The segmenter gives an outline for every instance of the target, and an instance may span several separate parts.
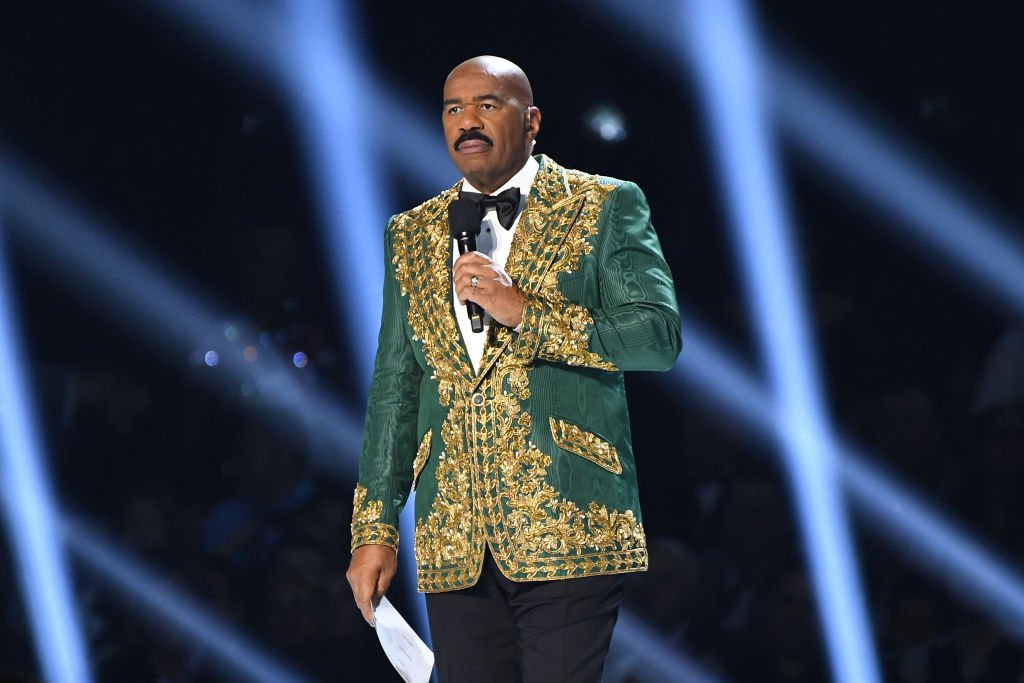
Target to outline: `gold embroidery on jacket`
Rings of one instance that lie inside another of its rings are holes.
[[[601,359],[599,355],[589,350],[589,337],[588,328],[593,326],[593,320],[586,309],[576,304],[570,304],[562,298],[554,300],[548,299],[552,307],[546,314],[542,323],[541,336],[543,340],[538,351],[538,356],[545,359],[565,362],[569,365],[590,367],[612,371],[616,370],[614,364]]]
[[[379,500],[366,501],[368,491],[366,487],[357,483],[354,494],[352,524],[353,526],[372,523],[379,520],[383,512],[383,502]]]
[[[524,264],[525,259],[533,255],[526,249],[516,250],[516,240],[520,238],[521,230],[517,229],[509,259],[508,272],[516,279],[516,274],[534,282],[534,288],[549,307],[537,336],[541,343],[537,351],[538,357],[557,362],[612,371],[618,368],[589,349],[592,318],[584,307],[569,302],[557,287],[558,275],[577,270],[582,257],[592,252],[591,239],[597,235],[601,208],[614,186],[600,183],[592,176],[584,176],[585,180],[575,188],[573,195],[555,202],[548,211],[547,224],[538,224],[534,229],[549,236],[552,232],[551,226],[558,221],[571,222],[571,228],[560,243],[546,245],[551,253]],[[568,213],[577,212],[574,221],[568,220]],[[539,221],[528,221],[531,228]],[[532,240],[543,239],[538,236],[532,236]],[[518,280],[523,290],[522,280]]]
[[[483,538],[473,530],[479,523],[472,517],[474,508],[470,488],[470,456],[465,446],[464,422],[470,405],[466,394],[473,372],[461,343],[461,334],[451,308],[451,243],[443,213],[458,191],[454,187],[397,219],[392,226],[393,262],[402,293],[408,297],[408,322],[438,385],[438,402],[449,410],[441,428],[442,448],[434,473],[438,487],[427,519],[418,519],[414,535],[420,590],[427,590],[424,576],[438,576],[436,590],[447,590],[471,584],[483,552]]]
[[[352,538],[352,550],[363,545],[386,545],[397,550],[399,542],[398,530],[393,526],[389,524],[379,523],[373,523],[364,525],[353,531]]]
[[[647,567],[644,531],[632,511],[618,512],[593,503],[584,508],[562,496],[545,478],[552,459],[528,442],[532,419],[521,407],[530,396],[530,372],[540,344],[540,331],[525,323],[518,335],[499,325],[492,326],[478,374],[473,374],[451,306],[451,247],[443,214],[456,191],[454,187],[393,221],[392,230],[393,262],[402,293],[408,297],[408,322],[439,387],[439,403],[448,410],[441,428],[442,448],[434,471],[438,488],[427,517],[416,519],[415,542],[419,590],[433,592],[463,588],[476,582],[488,538],[501,566],[523,580],[635,571]],[[561,306],[567,304],[557,288],[557,275],[579,268],[580,259],[590,251],[601,206],[614,186],[597,182],[596,177],[567,171],[546,159],[515,234],[506,269],[520,288]],[[568,322],[567,342],[545,346],[552,359],[571,352],[589,367],[615,368],[588,351],[585,339],[587,322],[578,316]],[[567,198],[564,183],[568,178],[574,192]]]
[[[624,512],[610,511],[604,506],[598,506],[595,502],[591,502],[588,515],[589,527],[594,545],[599,548],[645,548],[646,542],[642,527],[636,519],[632,510],[628,510]]]
[[[597,435],[584,430],[571,422],[553,417],[549,417],[549,424],[554,443],[561,448],[589,460],[604,469],[615,474],[622,474],[622,468],[616,448],[611,444]]]
[[[527,441],[531,426],[530,414],[523,412],[509,416],[502,413],[507,399],[493,401],[493,410],[480,412],[475,436],[478,448],[495,456],[483,459],[483,466],[476,480],[476,489],[483,492],[483,514],[491,536],[496,542],[495,553],[500,565],[519,571],[519,579],[540,580],[563,576],[579,576],[637,570],[646,566],[646,545],[642,527],[632,511],[618,512],[592,502],[585,511],[572,501],[562,497],[545,478],[552,458]],[[501,387],[510,385],[502,381],[518,368],[498,367],[491,388],[502,396]],[[488,449],[481,437],[497,445]]]
[[[482,559],[482,540],[479,533],[473,534],[477,522],[471,514],[474,508],[471,496],[471,474],[466,462],[470,459],[461,445],[463,438],[460,433],[462,412],[458,400],[442,426],[442,438],[447,448],[440,453],[435,471],[437,490],[431,511],[426,520],[418,519],[414,539],[415,555],[418,568],[418,582],[420,590],[449,590],[471,584],[480,562],[472,561],[478,556]]]
[[[357,484],[354,494],[351,530],[352,541],[350,546],[353,550],[361,545],[374,544],[386,545],[397,549],[399,540],[398,529],[389,524],[379,522],[383,512],[383,501],[378,500],[366,501],[368,490],[364,485]]]
[[[530,396],[529,381],[532,349],[536,349],[541,331],[523,326],[515,352],[500,356],[486,385],[489,400],[474,415],[476,449],[491,456],[483,458],[476,490],[483,492],[486,503],[482,511],[502,565],[520,573],[518,578],[527,580],[631,571],[646,567],[646,544],[642,528],[632,511],[618,512],[592,502],[585,512],[558,493],[545,479],[552,458],[528,442],[532,419],[519,405]],[[587,240],[595,235],[600,208],[613,187],[598,184],[591,179],[577,185],[573,197],[551,202],[548,183],[539,184],[541,202],[551,206],[543,217],[527,210],[513,241],[508,272],[524,291],[537,293],[549,302],[565,302],[557,287],[557,275],[578,268],[581,257],[592,249]],[[615,368],[587,351],[584,362],[610,370]],[[522,239],[531,246],[530,250],[516,244],[516,239]]]
[[[431,445],[432,429],[428,429],[421,441],[413,464],[413,478],[412,489],[414,492],[420,475],[429,458]]]
[[[442,405],[448,405],[460,380],[473,372],[461,342],[461,334],[451,309],[451,244],[443,214],[457,193],[453,188],[424,203],[419,207],[398,217],[392,226],[393,266],[402,294],[409,297],[408,321],[413,333],[413,338],[420,343],[428,364],[433,370],[432,378],[439,382],[439,399]]]

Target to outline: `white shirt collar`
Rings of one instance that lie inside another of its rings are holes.
[[[539,169],[539,164],[533,156],[530,156],[522,168],[505,183],[493,193],[495,195],[511,187],[518,187],[522,196],[528,195],[535,177]],[[483,194],[470,183],[467,179],[463,179],[462,184],[462,190],[465,191]]]

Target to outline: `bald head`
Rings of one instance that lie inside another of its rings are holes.
[[[509,60],[493,56],[478,56],[461,63],[450,72],[444,83],[442,118],[448,150],[454,164],[477,191],[492,193],[522,168],[529,159],[536,136],[540,130],[541,116],[539,109],[533,105],[533,94],[529,81],[521,68]]]
[[[496,79],[513,95],[524,105],[533,105],[533,94],[531,85],[525,73],[518,65],[511,61],[501,57],[486,55],[481,55],[462,62],[451,71],[445,81],[446,86],[455,77],[468,74],[485,74]]]

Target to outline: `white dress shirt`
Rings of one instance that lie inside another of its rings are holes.
[[[512,226],[507,230],[500,225],[495,208],[490,208],[486,211],[477,241],[477,251],[489,256],[497,266],[504,269],[508,258],[513,238],[539,166],[538,162],[531,156],[523,167],[511,178],[492,194],[497,194],[512,187],[518,187],[520,192],[519,206]],[[492,319],[485,311],[484,318],[484,330],[478,333],[473,332],[466,307],[459,302],[454,286],[452,288],[452,296],[455,313],[464,342],[475,371],[479,372],[479,365],[482,358],[487,335]],[[464,179],[462,183],[462,191],[481,193]],[[459,257],[458,246],[452,239],[452,255],[453,263]]]

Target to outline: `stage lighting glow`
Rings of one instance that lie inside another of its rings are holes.
[[[1019,310],[1016,279],[1024,270],[1020,265],[1008,269],[1006,264],[1019,263],[1021,250],[1011,235],[1020,231],[947,180],[941,178],[894,137],[863,119],[847,102],[788,63],[769,56],[763,65],[764,77],[773,83],[774,95],[769,102],[778,110],[783,130],[810,155],[842,177],[857,176],[862,193],[908,220],[918,220],[917,229],[926,232],[940,225],[947,234],[938,243],[945,256],[957,263],[970,258],[974,264],[967,269],[989,271],[990,277],[972,278],[972,284],[990,283],[996,272],[1010,275],[1006,283],[992,285],[1015,310]],[[1014,571],[906,488],[856,458],[857,452],[840,445],[839,472],[848,495],[862,516],[879,522],[866,525],[923,572],[944,579],[953,575],[963,586],[957,596],[996,618],[1011,632],[1021,632],[1024,622],[1024,583]],[[746,371],[724,353],[719,341],[698,333],[695,320],[684,321],[683,330],[688,332],[686,350],[670,377],[683,378],[704,391],[729,411],[730,419],[741,419],[760,435],[774,436],[780,426],[774,420],[772,403]],[[661,3],[623,3],[616,0],[586,0],[587,9],[600,8],[618,29],[628,28],[655,51],[672,55],[679,49]],[[903,198],[894,188],[920,188],[918,196],[901,209]],[[1005,254],[991,264],[978,259],[979,251]],[[820,132],[827,129],[821,113],[839,114],[832,122],[828,139]],[[972,234],[979,237],[974,245],[966,244],[963,253],[952,247],[954,241],[969,241]],[[929,208],[939,215],[936,222],[921,221]],[[844,159],[833,142],[839,138],[851,160]],[[881,180],[888,172],[894,172],[898,183],[890,184]],[[801,97],[810,108],[806,110],[784,92]],[[875,167],[861,162],[866,156],[874,159]],[[804,138],[802,120],[809,126],[809,136]],[[965,225],[961,237],[954,236]]]
[[[388,215],[383,209],[384,178],[377,166],[377,155],[364,131],[377,129],[390,135],[392,129],[365,116],[365,103],[388,102],[387,106],[374,108],[374,112],[395,109],[396,101],[375,96],[376,88],[362,57],[359,36],[353,17],[357,9],[353,3],[334,3],[329,0],[296,0],[288,4],[291,43],[288,56],[292,74],[290,86],[313,171],[312,178],[324,218],[326,243],[332,256],[331,271],[337,298],[345,304],[343,314],[347,338],[354,342],[355,372],[364,393],[370,385],[382,311],[380,295],[366,296],[367,289],[383,286],[383,237]],[[402,576],[422,631],[427,631],[425,600],[415,589],[415,561],[403,561]]]
[[[381,296],[366,296],[366,290],[376,292],[383,282],[383,232],[389,215],[383,210],[382,195],[385,185],[366,131],[380,126],[364,116],[369,98],[372,88],[362,63],[358,35],[350,16],[356,11],[352,3],[335,3],[328,0],[295,0],[285,5],[290,39],[286,63],[291,73],[290,94],[297,113],[311,168],[310,181],[319,200],[336,296],[343,305],[341,320],[354,347],[355,376],[362,391],[369,389],[381,313]]]
[[[186,593],[121,551],[101,534],[81,520],[66,520],[63,531],[65,544],[85,566],[111,585],[113,597],[124,602],[140,616],[147,618],[161,632],[170,629],[210,655],[217,667],[232,676],[231,681],[241,679],[261,683],[309,683],[305,678],[291,671],[237,633],[235,629],[207,611]]]
[[[369,131],[373,141],[395,164],[421,185],[426,195],[433,195],[450,186],[457,180],[458,175],[448,158],[439,125],[418,103],[405,96],[402,90],[379,76],[363,80],[367,101],[388,102],[392,105],[375,112],[375,124]],[[281,56],[288,49],[281,35],[282,22],[253,6],[244,4],[238,0],[222,0],[216,3],[198,2],[191,0],[154,0],[146,6],[162,9],[173,19],[182,21],[210,37],[236,59],[259,69],[262,75],[279,85],[287,92],[291,90],[293,74],[288,61]]]
[[[214,367],[218,365],[219,361],[219,354],[213,350],[209,350],[204,355],[204,360],[205,364],[209,367]]]
[[[987,613],[1004,626],[1008,634],[1017,638],[1024,638],[1024,581],[1018,572],[1010,569],[939,511],[925,504],[869,463],[868,459],[849,446],[844,446],[845,456],[840,466],[842,478],[849,493],[868,522],[867,526],[887,535],[890,542],[923,570],[931,570],[935,576],[955,597]]]
[[[242,354],[245,361],[251,363],[255,362],[259,357],[259,351],[254,345],[248,345],[244,347]]]
[[[614,143],[625,141],[627,134],[623,115],[618,108],[608,105],[600,105],[589,110],[584,116],[589,130],[605,142]]]
[[[364,390],[369,386],[376,346],[376,331],[381,312],[379,297],[362,297],[360,289],[348,287],[349,279],[362,283],[383,283],[382,235],[388,216],[380,197],[386,187],[385,179],[376,171],[376,155],[370,143],[382,144],[400,156],[408,156],[411,146],[394,147],[411,127],[418,131],[422,121],[406,114],[396,91],[366,77],[360,57],[358,33],[350,29],[353,7],[348,3],[333,3],[328,0],[298,0],[269,9],[233,0],[209,3],[180,0],[155,0],[151,5],[211,36],[236,57],[257,68],[282,88],[295,108],[311,169],[311,179],[320,207],[328,250],[335,265],[331,271],[346,330],[366,331],[353,336],[355,360]],[[364,120],[359,101],[390,102],[371,123]],[[453,174],[448,163],[433,180],[435,185]],[[439,135],[431,140],[431,148],[444,149]]]
[[[910,489],[870,464],[870,457],[845,441],[837,440],[834,444],[837,456],[837,473],[847,496],[857,514],[866,521],[865,529],[879,537],[923,573],[930,574],[954,590],[957,597],[996,619],[1009,633],[1024,634],[1024,582],[1018,574]],[[697,389],[717,401],[715,414],[726,418],[736,434],[756,440],[779,437],[784,426],[776,420],[771,399],[721,341],[712,337],[696,319],[684,314],[681,327],[687,334],[687,352],[664,378],[666,387],[683,397]]]
[[[961,266],[946,271],[989,293],[1015,316],[1024,308],[1024,244],[1018,236],[1024,233],[1021,226],[967,191],[962,184],[940,173],[937,164],[929,162],[896,135],[886,130],[835,89],[819,81],[796,62],[778,57],[773,51],[762,61],[764,80],[772,84],[767,101],[782,132],[810,158],[858,191],[837,193],[861,203],[865,198],[912,230],[897,231],[906,237],[908,246]],[[615,24],[616,29],[628,28],[654,51],[674,55],[678,44],[664,19],[666,9],[663,2],[626,3],[614,0],[576,0],[575,5],[601,9]]]
[[[696,662],[678,651],[676,647],[665,642],[665,638],[649,627],[636,615],[623,607],[619,614],[613,635],[609,657],[609,662],[619,655],[627,657],[635,664],[629,671],[629,680],[641,680],[647,683],[725,683],[722,679]]]
[[[143,7],[155,9],[163,9],[165,14],[172,19],[186,22],[193,28],[205,33],[230,50],[232,56],[246,66],[255,67],[276,79],[284,80],[287,76],[282,73],[283,61],[281,55],[283,47],[280,32],[280,18],[273,11],[278,8],[268,4],[255,4],[241,0],[218,0],[214,3],[203,0],[153,0],[148,3],[129,3],[125,7]]]
[[[293,356],[293,364],[298,368],[304,368],[308,363],[308,358],[306,354],[302,352],[296,352]]]
[[[900,231],[918,255],[938,255],[959,266],[946,271],[964,278],[971,286],[981,286],[1014,315],[1024,312],[1024,244],[1021,240],[1022,227],[992,209],[937,171],[935,164],[928,163],[895,136],[884,131],[855,106],[790,63],[778,59],[774,62],[772,103],[783,130],[794,143],[814,161],[849,184],[848,197],[869,199],[873,204],[904,223],[911,231]]]
[[[841,683],[877,683],[879,674],[857,566],[837,480],[830,429],[816,375],[815,358],[798,278],[790,229],[766,114],[758,39],[744,0],[684,1],[683,55],[695,74],[703,99],[725,200],[752,315],[775,397],[777,419],[784,425],[779,440],[796,503],[821,624],[826,636],[833,677]]]
[[[0,223],[0,379],[0,501],[26,613],[36,647],[37,659],[46,680],[55,683],[88,683],[92,678],[73,595],[71,582],[61,545],[57,505],[46,471],[44,454],[32,415],[30,390],[24,372],[24,357],[18,336],[11,280],[6,259],[4,223]]]
[[[238,327],[230,323],[226,323],[224,326],[224,337],[226,341],[230,342],[234,342],[238,340],[239,334]]]
[[[87,295],[90,302],[102,302],[101,311],[114,314],[115,322],[128,322],[124,312],[129,311],[157,334],[141,337],[180,359],[181,348],[197,339],[218,338],[222,333],[222,317],[206,309],[203,296],[178,283],[165,272],[105,238],[119,231],[111,230],[11,161],[0,142],[0,186],[10,191],[10,207],[27,229],[19,231],[17,236],[29,246],[28,254],[43,258],[49,273],[58,262],[62,269],[60,283],[71,286],[75,295]],[[270,426],[289,428],[282,432],[287,438],[299,437],[320,469],[351,480],[362,440],[362,419],[307,381],[299,384],[292,371],[268,357],[258,364],[243,363],[236,347],[229,346],[212,356],[226,373],[216,373],[220,389],[238,392],[238,380],[249,384],[255,394],[254,378],[262,389],[261,400],[245,404],[265,411]],[[415,562],[406,559],[403,572],[422,631],[427,630],[424,599],[415,592]],[[314,437],[309,440],[292,428],[296,423],[307,426]],[[247,326],[238,323],[240,338],[252,338]],[[282,414],[292,416],[288,422],[278,419]],[[135,325],[132,330],[140,333],[143,328]]]
[[[193,290],[138,253],[132,253],[109,239],[108,235],[131,231],[113,230],[13,162],[0,141],[0,186],[6,190],[6,210],[17,219],[13,236],[25,245],[26,256],[39,259],[48,273],[60,273],[59,283],[91,304],[146,342],[180,360],[184,349],[194,348],[195,340],[221,340],[224,315],[207,307],[208,296]],[[260,400],[247,405],[264,413],[269,427],[281,429],[284,437],[296,437],[295,424],[303,425],[316,437],[303,443],[321,470],[350,478],[362,438],[362,423],[343,404],[317,386],[295,376],[291,358],[264,352],[260,363],[245,363],[238,345],[225,342],[204,347],[204,363],[215,357],[219,372],[206,374],[212,385],[235,396],[241,383],[248,381],[269,387]],[[257,336],[252,327],[236,321],[241,339],[253,339]]]

